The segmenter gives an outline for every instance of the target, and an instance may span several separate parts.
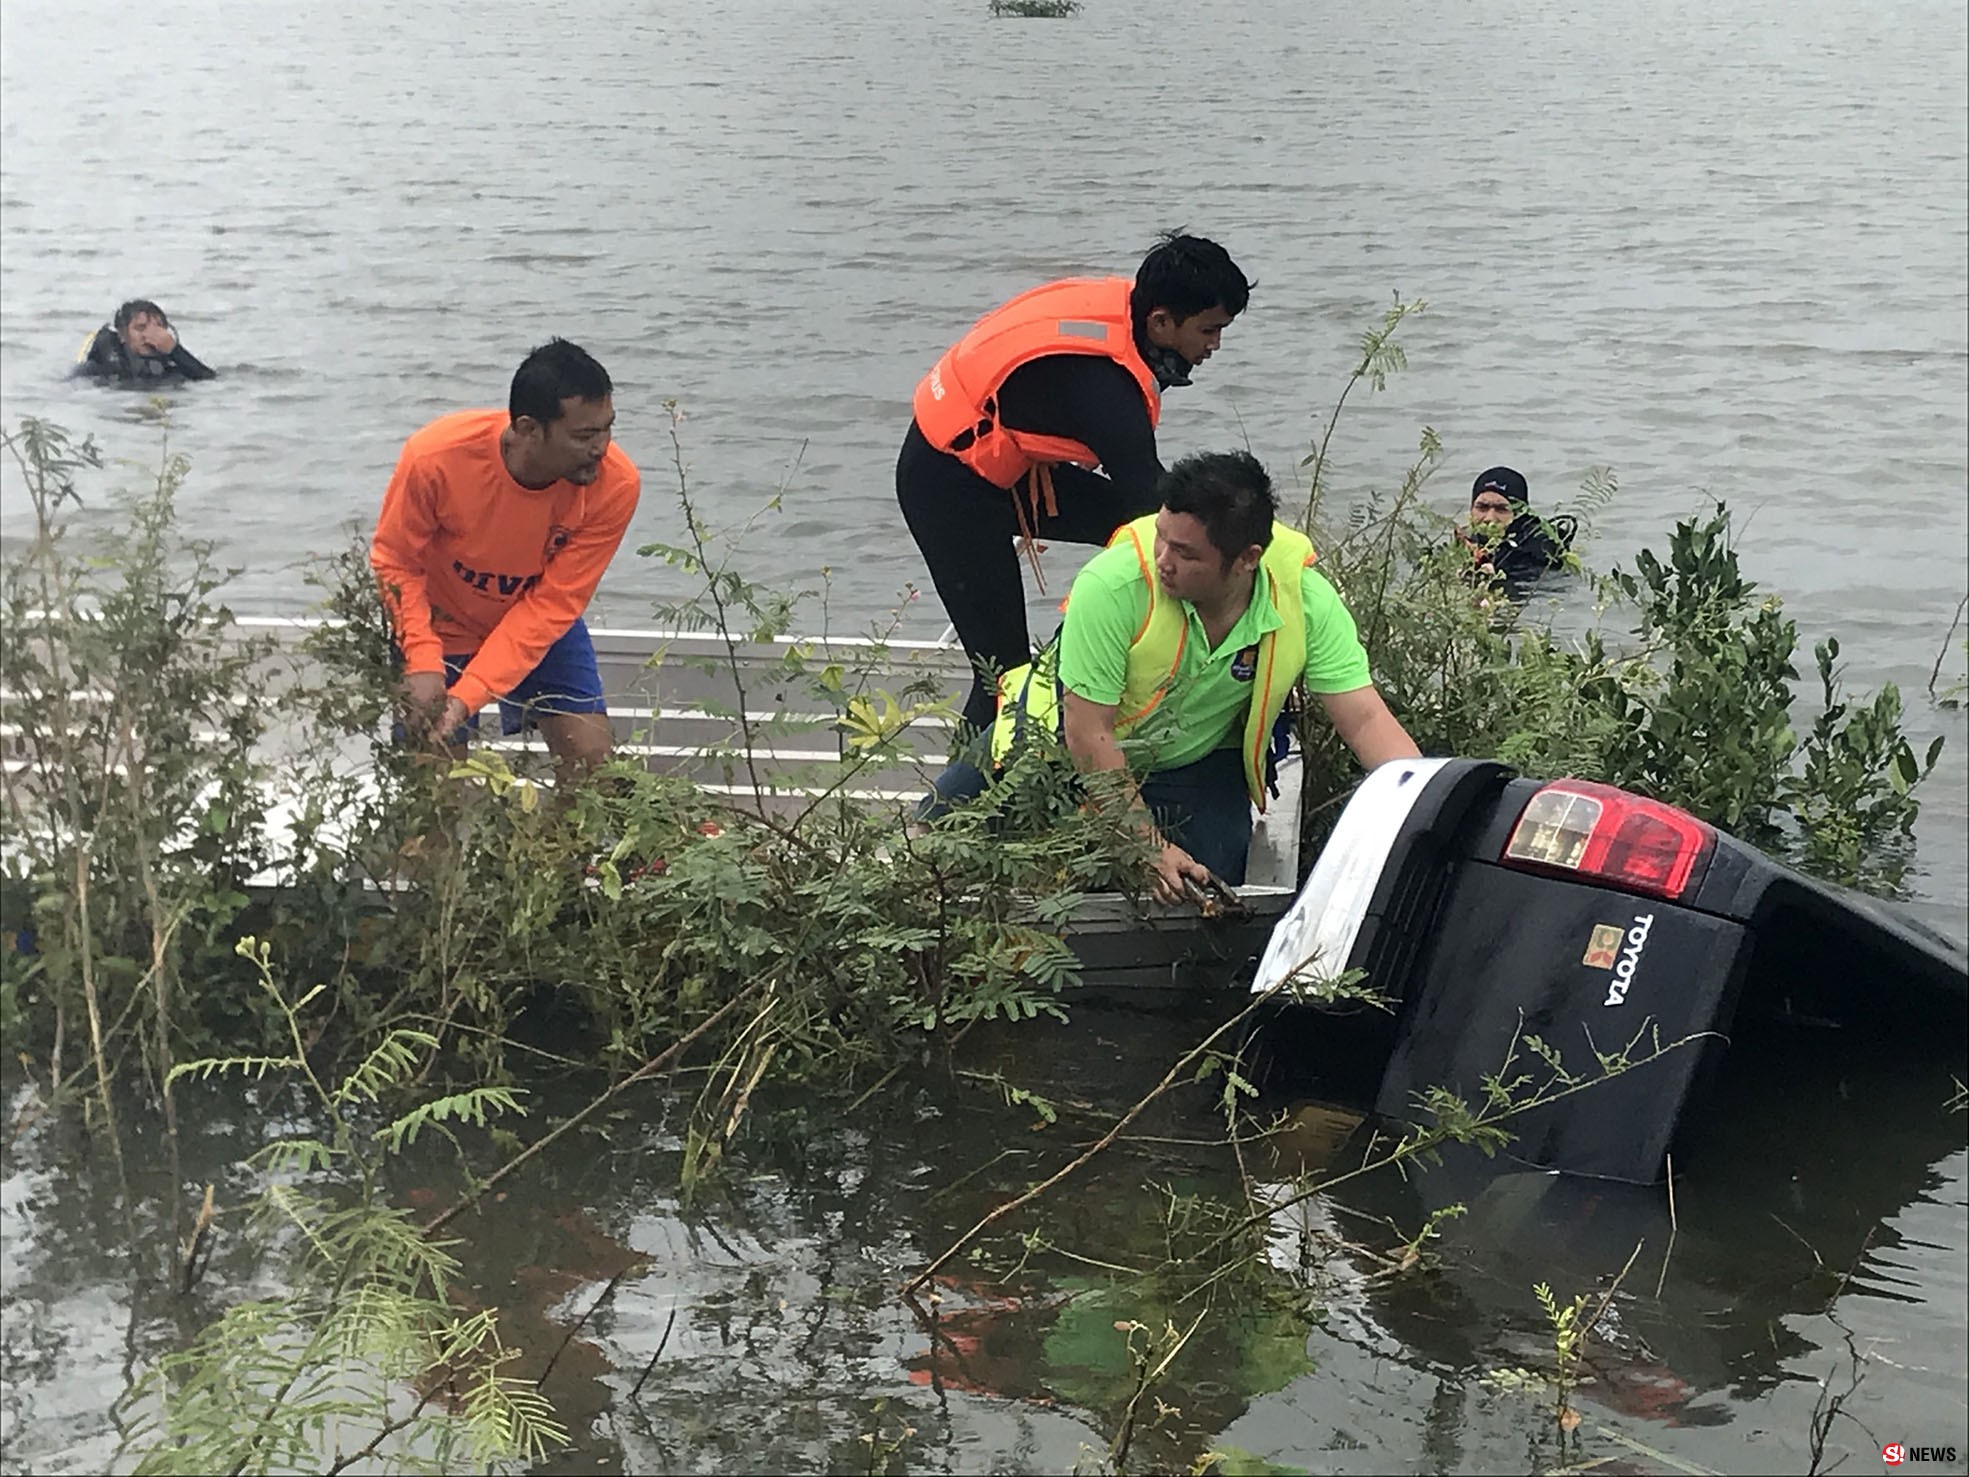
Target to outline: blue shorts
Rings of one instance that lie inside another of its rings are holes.
[[[538,715],[606,713],[607,709],[592,640],[584,621],[578,618],[546,652],[536,667],[499,701],[502,734],[513,737],[531,725]],[[444,656],[447,686],[460,676],[474,652]],[[459,743],[478,731],[478,714],[470,715],[450,742]]]

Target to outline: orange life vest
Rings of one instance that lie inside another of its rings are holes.
[[[1068,437],[1043,435],[1004,427],[998,416],[997,394],[1011,371],[1041,356],[1088,353],[1108,357],[1128,370],[1142,389],[1152,427],[1159,423],[1160,387],[1135,343],[1129,300],[1133,285],[1129,278],[1065,279],[1028,290],[983,317],[943,356],[915,390],[913,407],[916,423],[930,445],[951,455],[994,485],[1009,489],[1033,468],[1064,461],[1092,467],[1100,460],[1087,446]]]

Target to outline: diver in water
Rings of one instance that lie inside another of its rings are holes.
[[[1521,472],[1500,465],[1482,472],[1473,483],[1468,527],[1456,535],[1471,553],[1473,573],[1515,585],[1562,567],[1576,532],[1576,519],[1563,514],[1547,519],[1529,510],[1528,484]]]
[[[132,300],[122,303],[110,324],[98,329],[84,345],[72,374],[110,383],[129,385],[153,385],[174,381],[194,381],[214,379],[217,373],[184,348],[163,309],[149,300]]]

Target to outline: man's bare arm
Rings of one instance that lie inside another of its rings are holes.
[[[1365,768],[1370,770],[1391,759],[1420,757],[1420,750],[1390,710],[1376,688],[1371,685],[1344,693],[1319,695],[1321,702],[1336,731]]]
[[[1064,740],[1079,770],[1092,773],[1126,770],[1126,762],[1115,731],[1117,705],[1095,703],[1068,690],[1063,693]],[[1154,865],[1152,893],[1161,902],[1174,904],[1186,900],[1185,879],[1208,886],[1211,873],[1184,850],[1162,838],[1138,793],[1132,785],[1133,803],[1140,811],[1144,831],[1160,849]]]
[[[1067,689],[1063,694],[1064,731],[1066,744],[1078,768],[1085,772],[1103,772],[1126,768],[1126,763],[1115,731],[1118,706],[1113,704],[1097,704]]]

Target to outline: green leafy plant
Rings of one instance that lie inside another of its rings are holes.
[[[289,1074],[302,1085],[326,1132],[275,1139],[250,1160],[266,1178],[254,1220],[268,1231],[284,1233],[299,1253],[287,1295],[235,1303],[184,1348],[163,1356],[130,1392],[125,1447],[138,1473],[266,1472],[291,1470],[431,1472],[535,1462],[566,1437],[534,1384],[512,1378],[491,1310],[462,1317],[445,1298],[457,1261],[379,1195],[381,1166],[427,1130],[449,1132],[452,1123],[486,1127],[493,1117],[519,1111],[514,1091],[494,1085],[433,1099],[366,1130],[360,1117],[386,1094],[405,1086],[432,1037],[410,1030],[393,1030],[332,1087],[313,1068],[304,1036],[302,1014],[324,993],[318,985],[290,1003],[273,979],[269,947],[248,937],[237,946],[288,1032],[288,1050],[280,1055],[205,1058],[176,1065],[172,1078],[198,1080]]]
[[[80,477],[103,464],[95,445],[31,417],[4,438],[34,510],[34,535],[10,546],[0,590],[0,674],[16,735],[4,781],[7,840],[0,878],[10,928],[32,927],[33,951],[8,950],[9,994],[53,1024],[44,1037],[56,1097],[68,1086],[67,1041],[83,1032],[101,1113],[110,1114],[110,1082],[124,1032],[138,1030],[152,1083],[168,1082],[186,976],[198,978],[216,1015],[243,1002],[226,990],[232,925],[248,901],[244,885],[262,863],[263,767],[255,751],[265,726],[268,644],[242,636],[216,593],[227,577],[211,563],[212,545],[176,536],[173,507],[187,464],[167,446],[146,490],[120,500],[121,518],[76,529]]]
[[[1778,600],[1745,574],[1726,505],[1676,524],[1663,555],[1644,548],[1628,568],[1593,577],[1574,552],[1567,559],[1596,595],[1595,623],[1578,635],[1559,635],[1550,607],[1537,612],[1472,579],[1468,551],[1449,519],[1428,509],[1422,496],[1444,457],[1440,441],[1427,427],[1394,495],[1365,490],[1342,520],[1329,519],[1331,442],[1348,395],[1363,382],[1376,390],[1407,361],[1394,335],[1419,306],[1398,301],[1362,339],[1361,355],[1312,454],[1305,526],[1356,620],[1382,694],[1425,753],[1498,758],[1534,776],[1596,778],[1679,806],[1830,880],[1892,892],[1904,874],[1918,802],[1912,791],[1935,767],[1940,740],[1918,757],[1904,734],[1900,694],[1889,684],[1861,703],[1844,693],[1837,671],[1838,640],[1827,636],[1815,649],[1821,695],[1820,713],[1802,739],[1792,719],[1799,631]],[[1301,859],[1309,866],[1325,829],[1357,779],[1358,769],[1312,702],[1297,719],[1305,766]],[[1612,471],[1594,468],[1568,510],[1585,531],[1617,493]],[[1606,617],[1621,609],[1633,613],[1626,633],[1609,634]]]
[[[1789,721],[1797,631],[1774,597],[1763,596],[1741,570],[1726,511],[1720,505],[1711,518],[1676,525],[1665,561],[1646,549],[1636,556],[1633,575],[1616,570],[1613,581],[1640,611],[1636,632],[1657,656],[1660,681],[1633,683],[1614,697],[1623,722],[1607,757],[1609,771],[1619,782],[1675,804],[1757,842],[1774,843],[1784,775],[1797,746]]]
[[[920,718],[949,718],[949,709],[926,683],[893,695],[874,685],[900,612],[872,626],[860,646],[832,647],[823,605],[819,631],[799,632],[805,599],[757,587],[738,569],[735,555],[756,518],[726,537],[705,523],[693,494],[672,408],[672,452],[687,541],[644,548],[696,582],[695,592],[658,609],[664,625],[716,635],[725,655],[709,664],[733,693],[728,744],[706,746],[702,756],[746,792],[721,807],[714,833],[663,855],[667,865],[635,882],[635,908],[641,926],[665,934],[664,963],[686,990],[715,981],[721,994],[740,982],[761,987],[759,1002],[710,1076],[685,1160],[690,1179],[713,1165],[768,1075],[852,1079],[859,1064],[888,1069],[898,1046],[952,1035],[979,1021],[1063,1014],[1058,994],[1077,969],[1061,930],[1083,893],[1138,880],[1143,845],[1115,811],[1083,807],[1084,790],[1055,752],[1023,755],[979,802],[918,834],[903,833],[893,812],[837,801],[871,774],[913,762],[906,733]],[[758,750],[787,732],[838,734],[840,759],[763,771],[754,761]],[[776,663],[764,673],[746,665],[740,647],[780,642]]]
[[[1043,734],[981,799],[920,832],[849,796],[871,776],[912,763],[911,731],[950,716],[933,682],[884,689],[885,645],[901,614],[869,626],[858,657],[801,639],[818,593],[820,636],[828,637],[827,590],[776,592],[744,576],[741,544],[703,519],[672,424],[683,537],[646,548],[693,584],[660,618],[719,637],[729,733],[702,756],[727,783],[716,791],[624,758],[579,787],[550,788],[535,755],[479,750],[462,762],[401,749],[389,736],[395,661],[365,557],[353,547],[317,570],[327,615],[280,683],[223,610],[208,553],[171,533],[176,457],[116,534],[85,546],[60,515],[100,458],[41,422],[8,440],[36,492],[41,539],[9,560],[0,654],[28,762],[8,775],[7,921],[33,923],[39,952],[6,951],[0,1017],[50,1054],[56,1086],[92,1079],[101,1116],[131,1041],[159,1093],[265,1075],[299,1079],[329,1128],[264,1151],[261,1216],[299,1256],[296,1300],[246,1303],[156,1366],[136,1402],[145,1470],[383,1462],[526,1460],[551,1437],[551,1415],[512,1380],[491,1322],[461,1318],[443,1299],[452,1255],[374,1196],[374,1167],[435,1132],[470,1142],[515,1110],[513,1064],[543,1030],[578,1040],[617,1075],[603,1102],[702,1046],[697,1102],[684,1131],[686,1184],[712,1173],[776,1090],[843,1096],[949,1051],[977,1023],[1059,1016],[1076,967],[1062,931],[1088,891],[1140,889],[1143,839]],[[1429,753],[1495,754],[1535,774],[1580,773],[1660,794],[1786,850],[1824,874],[1882,879],[1915,820],[1913,791],[1937,759],[1912,754],[1891,688],[1860,702],[1840,691],[1837,642],[1819,644],[1820,716],[1800,738],[1789,721],[1796,628],[1744,574],[1721,507],[1593,591],[1633,617],[1626,634],[1568,636],[1468,580],[1468,559],[1423,501],[1444,449],[1427,430],[1393,497],[1364,496],[1320,538],[1321,561],[1354,609],[1389,701]],[[1421,1096],[1426,1124],[1377,1141],[1355,1173],[1427,1164],[1449,1142],[1496,1152],[1519,1114],[1672,1048],[1642,1037],[1577,1069],[1528,1036],[1471,1103],[1441,1089]],[[1345,1175],[1300,1178],[1281,1197],[1226,1207],[1172,1195],[1166,1265],[1144,1270],[1178,1296],[1272,1296],[1263,1243],[1278,1211],[1329,1192]],[[1252,1075],[1214,1032],[1102,1141],[982,1220],[922,1275],[1079,1170],[1172,1083],[1208,1083],[1240,1154],[1253,1108]],[[1352,763],[1318,717],[1302,720],[1313,835],[1354,784]],[[1348,387],[1379,388],[1404,361],[1396,330],[1420,305],[1397,304],[1365,338]],[[1389,1275],[1423,1267],[1447,1220],[1445,1211],[1375,1253]],[[838,753],[799,767],[767,766],[766,751],[788,734]],[[1313,513],[1329,502],[1336,408],[1311,465]],[[271,982],[269,947],[318,988],[290,1006]],[[1296,982],[1307,1000],[1373,1004],[1345,977]],[[1006,1106],[1051,1122],[1056,1100],[1000,1078]],[[1593,473],[1580,493],[1585,516],[1614,496],[1611,474]],[[510,1159],[496,1181],[583,1118],[586,1108]],[[1149,1385],[1137,1383],[1122,1429],[1141,1429]],[[243,928],[257,939],[242,970],[227,941]],[[870,1462],[901,1457],[878,1424]],[[767,641],[781,654],[763,671],[746,652]]]
[[[1855,880],[1891,891],[1905,871],[1912,847],[1912,830],[1920,808],[1912,790],[1934,770],[1945,741],[1938,735],[1918,759],[1901,726],[1902,702],[1895,686],[1886,685],[1864,704],[1844,697],[1835,665],[1840,651],[1837,639],[1827,638],[1813,649],[1821,690],[1821,709],[1801,747],[1802,764],[1780,780],[1780,802],[1797,827],[1800,865],[1821,875]]]
[[[1554,1357],[1552,1384],[1555,1391],[1554,1418],[1562,1434],[1571,1432],[1580,1424],[1581,1414],[1570,1402],[1578,1385],[1587,1339],[1607,1311],[1644,1245],[1638,1241],[1624,1266],[1617,1272],[1587,1315],[1588,1295],[1578,1294],[1568,1303],[1560,1303],[1547,1283],[1541,1282],[1532,1289],[1546,1320]]]
[[[1552,1343],[1555,1366],[1554,1383],[1557,1391],[1555,1417],[1562,1430],[1570,1431],[1579,1424],[1580,1414],[1570,1405],[1571,1394],[1576,1387],[1585,1334],[1582,1318],[1588,1300],[1584,1294],[1576,1295],[1569,1304],[1559,1305],[1548,1284],[1541,1282],[1532,1289],[1547,1320]]]
[[[1669,801],[1767,847],[1832,880],[1893,889],[1903,871],[1918,804],[1911,790],[1934,769],[1943,743],[1938,737],[1918,760],[1901,727],[1902,701],[1891,683],[1863,705],[1845,696],[1836,670],[1839,642],[1829,637],[1814,648],[1821,695],[1820,713],[1801,744],[1791,722],[1797,629],[1774,597],[1762,596],[1741,571],[1726,509],[1719,504],[1710,518],[1677,525],[1666,564],[1644,550],[1632,576],[1616,571],[1614,581],[1639,607],[1637,634],[1655,650],[1654,681],[1641,680],[1607,696],[1624,720],[1606,754],[1607,775],[1614,782]]]
[[[1569,641],[1526,619],[1519,606],[1470,582],[1468,553],[1457,541],[1449,520],[1429,511],[1420,497],[1442,453],[1433,436],[1425,433],[1418,456],[1391,502],[1369,493],[1334,532],[1315,534],[1320,567],[1348,602],[1373,665],[1377,686],[1424,753],[1498,758],[1534,773],[1604,775],[1604,754],[1620,727],[1622,716],[1610,699],[1642,674],[1641,659],[1612,652],[1595,631]],[[1296,723],[1304,759],[1302,864],[1317,857],[1318,843],[1358,778],[1358,768],[1315,702],[1306,702]]]
[[[1403,301],[1398,291],[1380,322],[1361,333],[1359,357],[1339,393],[1317,445],[1302,459],[1301,467],[1309,470],[1308,501],[1301,525],[1309,531],[1317,525],[1322,498],[1328,487],[1329,452],[1334,434],[1351,394],[1364,383],[1373,391],[1385,390],[1388,376],[1407,367],[1406,349],[1398,340],[1398,332],[1407,318],[1427,312],[1426,300]]]
[[[1429,1214],[1414,1235],[1401,1244],[1393,1260],[1395,1272],[1405,1272],[1417,1267],[1433,1265],[1436,1255],[1431,1249],[1433,1243],[1440,1239],[1444,1224],[1466,1215],[1468,1206],[1458,1203],[1438,1208]]]

